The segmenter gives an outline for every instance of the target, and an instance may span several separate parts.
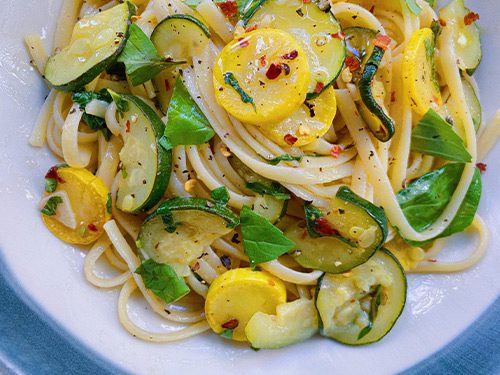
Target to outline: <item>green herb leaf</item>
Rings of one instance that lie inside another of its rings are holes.
[[[81,110],[85,111],[87,105],[93,100],[97,100],[104,101],[109,103],[113,100],[110,94],[107,89],[102,89],[101,91],[97,92],[81,91],[72,93],[72,99],[74,103],[78,104]],[[92,130],[97,131],[101,131],[106,140],[109,140],[112,134],[109,130],[106,125],[105,119],[99,117],[94,115],[91,115],[85,112],[82,117],[82,121]]]
[[[304,156],[292,156],[288,154],[285,154],[270,160],[268,160],[268,163],[272,165],[277,165],[282,161],[298,161],[298,162],[302,161],[303,157]]]
[[[171,303],[176,301],[188,294],[190,291],[183,278],[179,277],[171,266],[158,263],[151,259],[149,259],[141,264],[141,266],[134,272],[142,276],[145,286],[166,303]]]
[[[107,89],[107,90],[111,96],[113,101],[115,102],[117,109],[121,117],[123,118],[125,112],[126,113],[129,109],[129,104],[127,100],[123,99],[123,97],[119,94],[115,92],[110,89]]]
[[[125,46],[117,61],[125,63],[126,72],[132,83],[135,86],[150,80],[164,70],[186,62],[187,61],[173,61],[171,57],[165,58],[159,55],[154,45],[143,31],[135,24],[131,24],[129,28],[129,36]]]
[[[406,0],[406,3],[408,8],[413,14],[418,15],[422,12],[422,8],[417,4],[416,0]]]
[[[254,102],[252,98],[242,89],[233,73],[232,72],[228,72],[224,74],[224,82],[228,85],[229,85],[240,95],[242,102],[252,104],[253,107],[256,112],[256,107]]]
[[[54,216],[56,213],[57,207],[58,205],[63,203],[63,199],[59,196],[55,196],[50,198],[49,198],[45,205],[41,210],[41,213],[47,216]]]
[[[430,109],[420,121],[416,127],[412,130],[411,149],[414,151],[451,161],[464,162],[471,162],[472,158],[466,149],[463,140],[456,134],[451,126],[437,113],[434,110]]]
[[[246,185],[247,188],[259,194],[264,195],[269,195],[274,197],[279,200],[289,200],[291,197],[281,185],[277,182],[273,182],[269,185],[259,182],[247,182]]]
[[[52,193],[56,190],[58,183],[56,179],[52,178],[45,178],[45,191],[48,193]]]
[[[436,1],[434,0],[425,0],[433,9],[436,4]]]
[[[106,209],[109,214],[113,213],[112,212],[112,200],[111,193],[108,193],[106,204]]]
[[[397,199],[407,219],[413,228],[419,232],[422,232],[435,222],[442,213],[448,204],[461,178],[465,164],[459,163],[452,163],[444,166],[423,176],[398,193]],[[479,204],[482,188],[480,171],[476,169],[472,182],[460,207],[456,215],[444,232],[429,241],[419,242],[405,240],[413,246],[422,246],[438,238],[447,237],[455,233],[462,232],[472,223]]]
[[[381,304],[382,289],[382,285],[377,285],[376,290],[375,288],[374,294],[371,298],[370,305],[369,317],[369,321],[368,325],[361,330],[358,336],[358,340],[361,340],[365,336],[372,330],[374,322],[378,314],[378,310]]]
[[[273,225],[265,218],[257,214],[248,207],[244,206],[240,214],[240,218],[243,237],[243,243],[246,255],[249,257],[251,266],[253,266],[273,260],[286,253],[295,246],[294,242],[284,236],[283,232]]]
[[[164,134],[159,143],[167,150],[179,145],[199,145],[207,142],[214,137],[215,133],[212,128],[208,120],[192,98],[183,83],[181,77],[178,77],[176,83],[167,113],[167,122]]]
[[[233,337],[233,333],[235,332],[231,329],[226,329],[220,333],[219,336],[223,338],[231,340]]]
[[[201,3],[201,0],[183,0],[184,4],[194,9]],[[241,14],[248,1],[249,0],[233,0],[237,3],[239,11],[239,14]],[[224,3],[231,0],[216,0],[213,2],[217,4],[220,3]],[[255,0],[251,0],[249,1],[253,1]]]
[[[222,205],[224,206],[229,202],[230,198],[229,192],[225,186],[221,186],[221,187],[215,189],[211,191],[211,197],[216,204]]]

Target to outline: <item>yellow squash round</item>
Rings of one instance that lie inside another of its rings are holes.
[[[306,98],[309,81],[309,64],[305,53],[297,41],[289,34],[283,31],[275,29],[258,29],[243,35],[228,44],[219,55],[214,68],[214,85],[217,101],[233,116],[242,122],[259,126],[265,124],[278,122],[288,117],[297,111]]]
[[[205,306],[206,319],[214,332],[219,334],[228,329],[233,329],[232,339],[238,341],[247,341],[245,333],[245,327],[254,314],[258,312],[275,315],[277,306],[286,302],[286,289],[283,282],[269,273],[261,271],[254,271],[249,268],[238,268],[227,272],[218,277],[210,286],[206,299]]]
[[[49,230],[60,239],[68,243],[82,245],[90,244],[97,240],[103,233],[103,225],[111,218],[111,214],[108,212],[107,205],[110,198],[110,193],[107,187],[104,183],[101,178],[97,177],[87,170],[67,167],[60,167],[56,169],[60,180],[54,193],[63,191],[67,194],[71,206],[75,215],[77,225],[75,229],[70,228],[63,224],[54,216],[48,216],[42,213],[42,219]]]

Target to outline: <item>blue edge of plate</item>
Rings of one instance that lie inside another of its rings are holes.
[[[74,337],[70,335],[38,306],[32,303],[29,298],[19,285],[14,285],[10,272],[0,254],[0,374],[102,374],[126,374],[124,370],[117,367],[97,353],[83,345]],[[427,374],[473,374],[477,375],[488,374],[500,374],[500,296],[480,318],[448,345],[420,363],[403,372],[404,375]]]

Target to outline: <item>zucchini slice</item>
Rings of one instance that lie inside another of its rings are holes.
[[[168,199],[160,205],[156,211],[145,220],[141,227],[136,245],[157,262],[167,264],[173,267],[179,276],[185,276],[189,274],[189,264],[203,253],[203,248],[209,245],[216,239],[228,233],[239,224],[239,219],[231,210],[210,200],[199,198],[179,198]]]
[[[170,57],[174,60],[185,61],[189,61],[196,52],[200,51],[203,47],[207,45],[210,35],[208,28],[199,20],[192,16],[184,14],[176,14],[166,18],[156,26],[151,36],[151,40],[157,49],[160,55],[166,58]]]
[[[319,9],[316,3],[299,0],[282,1],[278,0],[258,1],[249,8],[243,19],[248,26],[267,27],[281,29],[293,35],[303,48],[307,55],[310,67],[310,80],[307,99],[312,99],[333,83],[340,73],[342,69],[345,57],[345,43],[341,36],[341,27],[331,12],[325,12]]]
[[[351,27],[344,30],[346,47],[346,53],[348,57],[352,57],[356,59],[360,66],[364,65],[369,57],[372,53],[374,48],[373,41],[377,35],[377,32],[371,29],[360,27]],[[355,71],[354,76],[355,81],[360,79],[359,73]]]
[[[358,196],[346,187],[342,187],[332,201],[328,211],[324,212],[310,205],[305,206],[307,226],[305,227],[297,223],[286,230],[285,235],[297,244],[290,254],[301,266],[334,274],[342,273],[364,263],[379,249],[383,246],[387,237],[388,229],[387,219],[383,210]]]
[[[120,100],[127,103],[127,110],[119,116],[119,122],[121,126],[124,145],[120,153],[121,169],[122,173],[119,181],[116,202],[117,207],[124,212],[135,213],[147,211],[156,205],[163,196],[170,179],[172,159],[171,151],[166,150],[159,144],[159,140],[164,134],[164,124],[152,108],[137,97],[130,95],[121,95]]]
[[[276,306],[276,315],[271,315],[260,312],[255,313],[249,321],[245,328],[245,333],[248,340],[251,344],[253,348],[266,349],[277,349],[297,343],[311,338],[318,330],[318,319],[313,300],[299,299],[291,302]]]
[[[359,90],[362,101],[360,105],[360,112],[374,136],[382,142],[386,142],[391,139],[395,131],[395,124],[393,119],[388,115],[388,111],[385,109],[383,101],[385,96],[385,91],[382,83],[378,82],[375,78],[380,64],[385,53],[383,48],[375,46],[371,55],[365,65],[363,73],[359,83]]]
[[[476,21],[466,25],[466,17],[471,14],[470,9],[466,8],[463,0],[452,0],[447,6],[441,9],[440,14],[440,18],[446,22],[446,28],[450,28],[453,32],[455,44],[455,48],[458,60],[457,62],[460,69],[466,71],[469,75],[473,75],[482,60],[482,53],[479,27],[477,26]]]
[[[277,223],[283,218],[286,213],[288,204],[288,200],[284,199],[279,199],[267,194],[257,197],[253,205],[252,210],[266,219],[273,224]]]
[[[318,282],[316,292],[316,307],[319,314],[321,335],[347,345],[362,345],[376,342],[383,338],[392,328],[402,312],[406,301],[407,283],[403,268],[396,258],[387,250],[381,248],[368,262],[355,268],[346,274],[340,275],[325,274]]]
[[[45,68],[44,75],[47,80],[54,88],[64,91],[74,91],[81,88],[93,80],[113,64],[124,47],[128,37],[128,30],[131,23],[131,18],[135,13],[135,7],[129,1],[97,14],[97,15],[79,20],[74,27],[70,44],[57,54],[49,58]]]
[[[466,102],[469,108],[473,122],[476,132],[478,131],[481,125],[482,121],[482,108],[477,94],[473,86],[467,79],[462,77],[462,83]],[[439,112],[445,118],[451,117],[456,122],[458,117],[454,116],[455,110],[455,103],[451,95],[448,100],[443,106]]]

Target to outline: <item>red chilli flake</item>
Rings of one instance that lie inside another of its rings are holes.
[[[248,46],[249,44],[249,40],[245,38],[239,38],[238,41],[239,41],[238,45],[243,48],[244,47]]]
[[[59,183],[64,183],[65,181],[59,176],[58,171],[58,167],[56,166],[52,166],[54,167],[51,167],[45,176],[45,178],[50,179],[56,180]]]
[[[130,126],[131,124],[129,120],[127,120],[126,127],[126,133],[129,133],[130,131]]]
[[[445,27],[447,26],[447,23],[444,19],[440,18],[439,17],[439,22],[440,26]]]
[[[303,3],[306,4],[311,3],[311,0],[303,0]]]
[[[268,56],[264,55],[259,58],[259,63],[261,67],[265,67],[267,64],[267,57]]]
[[[335,229],[331,226],[327,219],[323,218],[319,218],[314,222],[315,230],[319,233],[323,235],[329,236],[332,235],[340,235],[340,233]]]
[[[252,26],[248,28],[244,31],[249,32],[256,30],[257,29],[257,25],[252,25]]]
[[[230,329],[233,330],[237,328],[239,324],[239,321],[236,319],[232,319],[222,324],[222,328],[226,329]]]
[[[333,38],[343,40],[346,38],[346,35],[342,32],[341,31],[333,34],[331,34],[332,39]]]
[[[394,102],[396,102],[396,93],[394,90],[391,94],[391,100],[392,104]]]
[[[369,12],[370,10],[370,13],[374,14],[375,6],[374,5],[370,8]]]
[[[483,163],[477,163],[476,166],[479,170],[481,173],[482,174],[486,172],[487,170],[487,164]]]
[[[464,21],[465,25],[470,25],[476,21],[480,19],[480,15],[474,12],[469,12],[466,16],[465,14]]]
[[[231,18],[235,17],[238,13],[238,6],[236,1],[234,0],[229,0],[221,3],[217,3],[217,5],[222,12],[226,18]]]
[[[273,80],[277,78],[281,73],[283,68],[282,67],[280,64],[276,64],[272,63],[266,73],[266,77],[270,80]]]
[[[359,70],[361,66],[359,61],[356,57],[352,56],[348,56],[345,61],[346,66],[348,67],[351,72],[353,72]]]
[[[296,50],[294,50],[282,56],[283,59],[289,60],[293,60],[297,58],[298,56],[298,51]]]
[[[284,137],[284,141],[289,145],[291,146],[295,144],[297,142],[298,138],[290,134],[286,134]]]
[[[98,229],[96,225],[92,223],[87,225],[87,229],[92,232],[98,232]]]
[[[387,50],[387,49],[392,41],[392,40],[389,36],[385,35],[378,34],[374,40],[374,45],[383,49],[383,50]]]
[[[318,94],[322,92],[325,86],[324,83],[318,81],[316,84],[314,92]]]
[[[330,151],[330,155],[334,158],[338,158],[342,152],[343,151],[343,147],[340,145],[333,145],[333,146]]]
[[[170,91],[171,88],[168,80],[164,80],[164,84],[166,91]]]

